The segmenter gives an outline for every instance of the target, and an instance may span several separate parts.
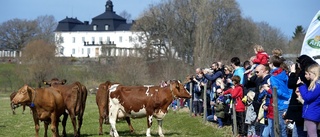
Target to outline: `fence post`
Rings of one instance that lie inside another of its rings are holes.
[[[206,120],[207,116],[207,84],[204,85],[204,90],[203,95],[204,93],[203,98],[204,98],[203,101],[203,107],[204,108],[203,115],[203,122],[206,123],[207,119]]]
[[[193,86],[191,81],[190,84],[190,93],[192,97],[190,98],[189,103],[189,110],[190,108],[189,112],[191,118],[192,117],[193,109]]]
[[[273,123],[274,125],[274,133],[275,137],[280,137],[280,128],[279,121],[278,108],[278,104],[277,93],[277,89],[275,88],[273,88],[272,96],[273,100],[273,105],[272,103],[273,107],[273,109],[274,113],[273,111],[274,117]]]
[[[233,99],[230,104],[230,105],[232,108],[232,113],[233,127],[233,136],[236,137],[237,137],[238,133],[237,126],[238,128],[237,124],[236,115],[235,106],[235,102],[234,104],[235,99]]]

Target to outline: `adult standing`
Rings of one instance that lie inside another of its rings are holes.
[[[295,123],[295,125],[292,132],[292,137],[307,137],[307,133],[304,129],[304,120],[302,117],[302,112],[303,104],[297,100],[298,97],[296,93],[292,92],[291,98],[287,112],[285,116],[285,119],[289,120]],[[308,87],[310,83],[310,81],[305,78],[305,72],[308,67],[313,64],[318,64],[312,58],[306,55],[302,55],[297,58],[296,63],[291,66],[289,75],[288,86],[289,88],[295,91],[298,87],[296,83],[297,83],[299,76],[301,80],[301,81],[307,85]]]
[[[234,69],[233,77],[234,76],[239,76],[241,81],[240,82],[239,84],[243,85],[244,83],[244,79],[243,81],[245,70],[244,68],[240,66],[241,64],[240,59],[237,57],[233,57],[231,60],[231,65]]]
[[[257,115],[259,111],[259,109],[261,106],[262,102],[258,101],[258,99],[260,92],[260,88],[258,87],[262,87],[264,84],[268,84],[268,81],[271,76],[270,73],[270,68],[268,65],[264,65],[260,64],[255,69],[255,75],[253,75],[250,73],[249,72],[248,79],[249,77],[248,81],[249,81],[256,84],[256,89],[254,90],[256,95],[255,96],[253,101],[253,105],[256,113]],[[256,134],[262,136],[262,134],[264,130],[265,126],[263,125],[258,125],[260,126],[256,126]],[[271,119],[272,121],[273,116],[270,115],[269,120],[272,123]],[[272,128],[272,125],[268,125],[271,127],[268,128]],[[273,131],[270,133],[273,134]]]
[[[318,125],[320,122],[320,106],[319,108],[320,102],[320,78],[319,80],[320,74],[320,67],[318,64],[314,64],[310,66],[309,66],[306,72],[305,76],[307,80],[310,80],[310,84],[309,86],[305,85],[301,79],[298,79],[297,84],[298,84],[300,93],[304,101],[303,108],[303,112],[302,116],[304,119],[304,124],[307,130],[308,134],[309,137],[317,137],[317,131]]]
[[[211,68],[213,71],[213,73],[209,73],[207,69],[205,69],[203,70],[204,76],[209,82],[207,82],[212,84],[207,86],[210,86],[210,88],[207,92],[207,111],[208,115],[207,116],[212,114],[214,113],[213,106],[210,107],[210,101],[214,101],[214,103],[216,99],[215,94],[217,87],[218,89],[216,82],[217,79],[219,78],[223,78],[223,74],[221,70],[220,68],[219,70],[219,66],[218,62],[213,62]],[[211,108],[211,112],[210,110]]]
[[[283,115],[285,114],[287,110],[289,105],[289,101],[292,93],[292,89],[289,89],[287,85],[288,85],[288,76],[286,71],[280,67],[283,63],[284,60],[281,58],[277,56],[272,56],[270,59],[270,67],[272,68],[271,73],[270,81],[272,89],[276,89],[277,93],[277,97],[278,113],[280,129],[280,133],[281,137],[287,137],[286,126],[285,120],[283,119]]]

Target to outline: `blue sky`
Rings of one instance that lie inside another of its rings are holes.
[[[297,25],[302,25],[306,29],[308,28],[309,24],[314,16],[320,9],[320,0],[236,0],[239,4],[243,17],[249,17],[258,22],[263,21],[268,23],[272,26],[281,30],[287,37],[291,37]],[[91,21],[92,18],[104,12],[106,0],[1,0],[0,5],[1,5],[0,12],[0,23],[16,18],[23,19],[34,19],[39,16],[44,15],[53,15],[58,22],[66,17],[77,17],[81,21]],[[149,4],[159,3],[162,0],[113,0],[114,10],[119,13],[125,10],[132,15],[132,19],[136,18],[147,8]]]

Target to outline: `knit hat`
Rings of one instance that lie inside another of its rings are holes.
[[[299,63],[302,70],[306,70],[308,66],[309,66],[313,64],[317,64],[317,62],[307,55],[302,55],[298,57],[296,61],[297,62]]]
[[[247,94],[247,97],[249,101],[253,101],[253,100],[255,96],[255,92],[251,91],[250,90]]]

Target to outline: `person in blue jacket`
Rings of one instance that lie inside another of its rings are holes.
[[[307,130],[308,136],[311,137],[316,137],[317,135],[317,131],[318,125],[320,122],[320,78],[319,80],[320,72],[320,67],[318,64],[314,64],[310,66],[309,66],[305,74],[306,79],[311,81],[309,86],[308,87],[305,83],[304,84],[300,78],[298,79],[297,83],[299,87],[299,91],[304,101],[303,108],[303,112],[302,116],[304,119],[304,124]]]
[[[270,59],[270,67],[272,68],[271,73],[270,81],[271,87],[271,89],[276,89],[277,94],[278,116],[279,117],[280,133],[281,137],[287,137],[286,126],[286,124],[283,118],[282,119],[283,116],[286,112],[288,108],[291,95],[293,90],[288,88],[288,76],[286,71],[280,66],[283,64],[284,60],[281,58],[277,56],[272,56]]]

